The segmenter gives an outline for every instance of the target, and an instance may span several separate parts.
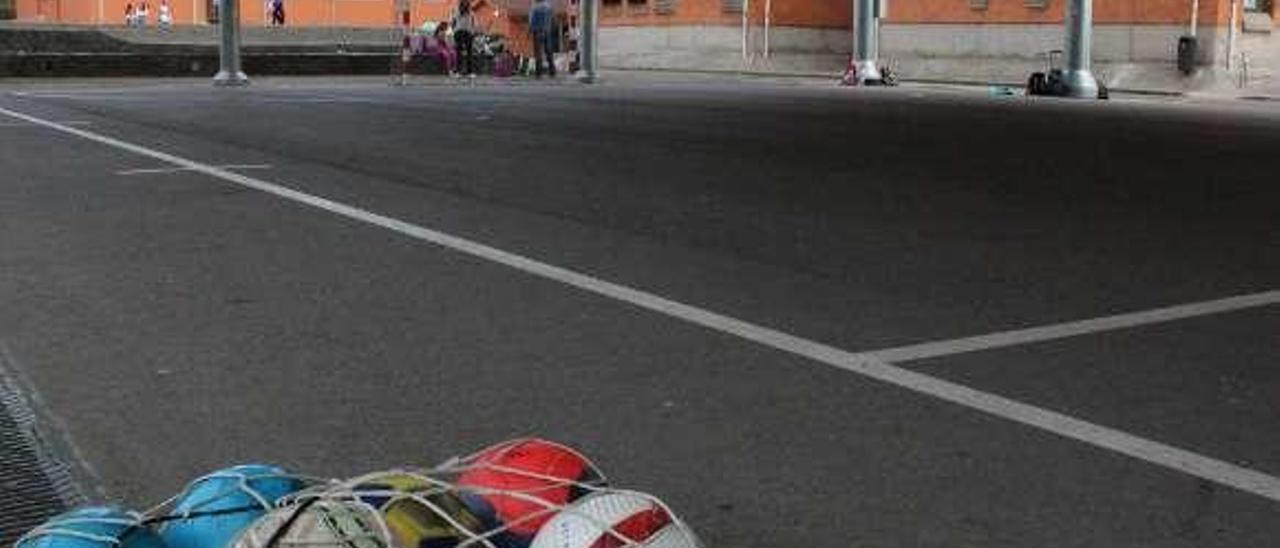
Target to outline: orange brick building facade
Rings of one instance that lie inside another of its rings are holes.
[[[961,23],[978,24],[1059,23],[1063,20],[1065,0],[986,0],[888,0],[886,23]],[[671,12],[655,7],[653,0],[619,0],[606,3],[603,12],[605,25],[740,25],[741,15],[724,0],[679,0]],[[751,0],[748,5],[750,21],[763,22],[767,5],[770,12],[771,23],[776,25],[827,28],[849,28],[852,15],[853,0]],[[1095,21],[1099,24],[1129,23],[1140,24],[1185,24],[1189,22],[1192,0],[1094,0]],[[1199,17],[1202,24],[1227,24],[1230,0],[1200,0]],[[1270,7],[1274,17],[1280,17],[1280,1]]]
[[[852,0],[601,0],[601,62],[608,67],[728,69],[760,68],[762,57],[783,70],[811,72],[840,70],[851,49]],[[885,9],[881,35],[881,53],[920,77],[1007,80],[997,69],[1013,74],[1034,69],[1040,52],[1062,47],[1062,24],[1067,0],[883,0]],[[1186,33],[1194,0],[1095,0],[1094,61],[1116,65],[1149,65],[1165,71],[1175,58],[1177,38]],[[396,25],[397,0],[285,0],[288,26],[386,27]],[[122,24],[126,0],[15,0],[19,20],[99,24]],[[1229,50],[1226,31],[1232,0],[1199,0],[1200,64],[1218,64]],[[516,50],[525,50],[524,14],[531,0],[485,0],[481,24],[512,39]],[[454,0],[406,0],[415,26],[425,20],[447,20]],[[171,0],[177,24],[206,24],[212,0]],[[261,25],[265,20],[264,0],[240,0],[244,25]],[[1274,14],[1280,0],[1261,0]],[[568,0],[552,0],[562,7]]]
[[[1062,21],[1064,0],[1045,0],[1042,7],[1033,7],[1035,0],[888,0],[886,23],[961,23],[978,24],[1055,23]],[[606,26],[740,25],[741,14],[733,0],[622,0],[603,0],[602,23]],[[396,0],[286,0],[289,23],[308,26],[330,25],[375,27],[395,24]],[[749,20],[763,25],[767,5],[771,24],[782,27],[849,28],[852,15],[852,0],[753,0],[748,2]],[[15,0],[19,20],[93,24],[122,22],[126,0]],[[1185,24],[1189,21],[1191,0],[1095,0],[1096,23]],[[210,0],[171,0],[179,24],[206,23]],[[444,17],[453,4],[446,0],[408,0],[415,21]],[[1200,21],[1207,25],[1226,24],[1230,0],[1201,0]],[[263,7],[253,0],[241,0],[243,21],[247,24],[262,24],[264,17]],[[1275,2],[1271,9],[1280,18],[1280,2]],[[159,1],[148,0],[154,7]]]
[[[387,28],[399,25],[400,3],[395,0],[285,0],[287,27],[348,27]],[[141,0],[15,0],[18,21],[98,25],[123,25],[126,4],[138,5]],[[488,0],[477,13],[481,26],[493,32],[508,36],[517,50],[528,49],[523,31],[523,17],[513,17],[504,5],[511,0]],[[217,0],[169,0],[176,25],[208,25]],[[455,0],[404,0],[411,13],[411,21],[415,27],[428,20],[439,21],[449,19],[456,5]],[[244,26],[263,26],[268,19],[265,0],[240,0],[241,20]],[[156,25],[160,0],[147,0],[150,6],[149,25]]]
[[[889,0],[885,23],[963,23],[976,24],[1055,23],[1062,21],[1064,0],[1046,0],[1041,7],[1031,7],[1035,0]],[[672,0],[662,8],[660,0],[603,0],[602,17],[603,26],[628,26],[739,25],[742,17],[732,0]],[[389,26],[395,23],[396,0],[286,0],[289,24],[309,26],[329,25],[367,27]],[[749,20],[763,25],[767,5],[771,24],[783,27],[850,28],[853,0],[755,0],[748,2]],[[123,21],[124,7],[131,0],[15,0],[19,20],[93,24],[111,24]],[[1189,21],[1191,0],[1095,0],[1096,23],[1185,24]],[[209,0],[171,0],[178,24],[204,24],[207,20]],[[448,0],[408,0],[415,21],[444,18],[453,4]],[[1227,24],[1230,0],[1201,0],[1200,5],[1200,22],[1207,25]],[[242,20],[247,24],[263,24],[265,11],[255,0],[241,0]],[[1271,9],[1280,18],[1280,2],[1275,2]],[[155,7],[158,0],[147,0]]]
[[[323,26],[387,27],[396,24],[396,0],[285,0],[288,25]],[[72,24],[123,24],[125,5],[131,3],[138,4],[140,0],[16,0],[18,20],[56,22]],[[208,24],[211,0],[170,0],[177,24]],[[454,3],[443,0],[408,0],[414,20],[420,22],[429,18],[439,19],[448,13]],[[265,20],[265,0],[240,0],[242,23],[248,25],[263,25]],[[154,25],[159,0],[147,0],[152,7],[151,16]]]

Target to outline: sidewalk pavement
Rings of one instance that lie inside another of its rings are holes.
[[[671,83],[733,80],[788,85],[836,86],[840,76],[840,72],[772,72],[753,70],[725,70],[654,68],[605,67],[602,71],[608,80],[625,79],[643,79],[653,82],[667,82]],[[1172,89],[1154,89],[1114,87],[1109,90],[1115,95],[1222,100],[1280,101],[1280,74],[1255,70],[1242,88],[1235,79],[1224,71],[1205,72],[1198,76],[1203,82],[1203,88],[1190,91]],[[902,84],[911,87],[980,91],[984,93],[1021,95],[1023,88],[1021,82],[1003,81],[989,81],[939,78],[915,78],[899,77]]]

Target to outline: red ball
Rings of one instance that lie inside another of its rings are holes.
[[[575,450],[557,443],[535,438],[529,438],[502,443],[485,450],[476,456],[470,467],[460,475],[457,482],[460,487],[472,489],[489,506],[497,520],[508,527],[507,531],[514,536],[530,540],[542,525],[550,519],[558,509],[590,491],[583,486],[603,487],[604,479],[589,460]]]

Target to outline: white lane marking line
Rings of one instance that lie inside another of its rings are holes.
[[[43,127],[38,125],[24,122],[11,122],[9,123],[0,123],[0,128],[23,128],[27,127],[38,128]],[[71,126],[78,126],[82,127],[92,125],[93,122],[72,120],[73,121],[62,121],[56,122],[62,125]]]
[[[874,357],[858,354],[648,293],[421,226],[149,148],[0,108],[1,113],[126,151],[181,166],[292,201],[375,226],[587,291],[848,371],[1069,438],[1280,502],[1280,478],[1131,434],[889,364]]]
[[[256,101],[261,103],[286,104],[293,103],[302,104],[338,104],[343,103],[366,104],[377,104],[382,102],[374,100],[350,97],[266,97],[260,98]]]
[[[197,171],[188,167],[171,167],[169,168],[144,168],[124,170],[115,172],[117,175],[126,176],[144,174],[166,174]],[[269,169],[273,166],[269,164],[231,164],[225,165],[215,166],[219,169],[230,170],[254,170]]]
[[[86,99],[99,100],[134,101],[152,100],[152,98],[139,95],[135,96],[117,95],[110,95],[92,92],[80,93],[70,93],[66,92],[56,93],[30,93],[14,92],[13,94],[21,97],[44,98],[86,100]]]
[[[135,94],[139,92],[159,92],[186,89],[206,89],[206,86],[192,85],[149,85],[118,87],[113,88],[105,87],[58,88],[54,87],[46,87],[42,89],[33,89],[22,91],[10,91],[11,95],[23,97],[48,97],[105,95]]]
[[[891,362],[901,362],[1040,342],[1106,331],[1125,329],[1150,324],[1167,322],[1201,316],[1218,314],[1245,309],[1280,304],[1280,289],[1256,293],[1102,317],[946,340],[934,341],[864,352],[860,356]]]

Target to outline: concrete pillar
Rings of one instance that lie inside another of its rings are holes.
[[[1086,98],[1098,97],[1098,84],[1091,71],[1092,15],[1093,0],[1069,0],[1067,6],[1065,35],[1066,39],[1064,50],[1066,59],[1064,78],[1070,96]]]
[[[250,82],[241,68],[240,52],[239,13],[238,6],[239,0],[220,0],[219,17],[219,22],[221,34],[220,49],[220,70],[214,78],[214,86],[244,86]]]
[[[1235,59],[1237,52],[1238,28],[1240,24],[1239,17],[1239,2],[1236,0],[1230,0],[1229,5],[1228,26],[1226,48],[1226,62],[1225,66],[1226,70],[1230,71],[1235,69]]]
[[[580,53],[580,69],[578,75],[580,81],[588,83],[596,82],[597,77],[598,57],[599,19],[599,0],[581,0],[580,18],[581,34],[579,41]]]
[[[880,0],[854,0],[854,47],[857,76],[860,84],[871,82],[879,83],[882,79],[878,66],[878,50],[879,10]]]

